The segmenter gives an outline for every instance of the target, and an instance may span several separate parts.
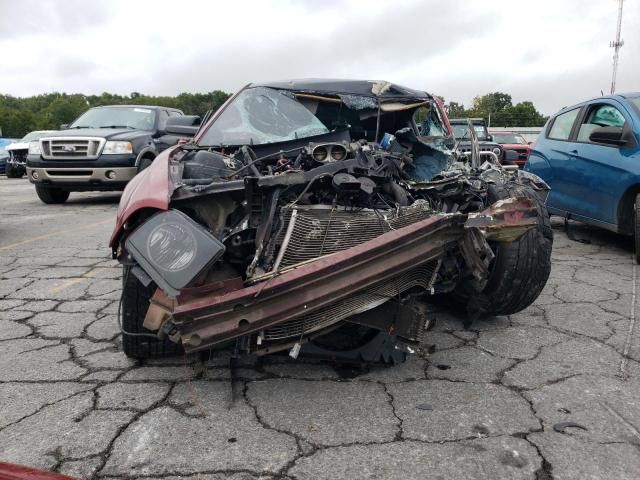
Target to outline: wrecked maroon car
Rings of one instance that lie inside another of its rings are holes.
[[[469,155],[458,157],[452,131],[441,105],[433,95],[381,81],[307,80],[245,86],[198,128],[189,117],[167,125],[172,134],[194,135],[193,141],[166,151],[128,184],[123,194],[110,247],[124,268],[120,319],[125,354],[138,358],[231,347],[237,352],[261,355],[284,351],[292,355],[324,356],[339,361],[398,363],[418,347],[429,325],[428,299],[465,311],[470,320],[484,316],[513,314],[527,307],[537,298],[549,276],[552,235],[544,204],[549,187],[536,176],[480,160],[473,127],[469,134],[475,147]]]

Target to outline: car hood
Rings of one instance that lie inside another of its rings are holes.
[[[8,151],[19,150],[27,150],[29,146],[29,143],[25,143],[18,142],[7,145],[4,149]]]
[[[79,129],[69,129],[55,132],[42,137],[43,138],[74,137],[94,137],[105,138],[109,140],[124,140],[124,141],[151,134],[151,132],[143,130],[138,130],[122,128],[83,128]]]

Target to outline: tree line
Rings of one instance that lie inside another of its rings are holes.
[[[152,96],[134,92],[129,95],[118,95],[105,92],[100,95],[92,95],[57,93],[51,93],[21,98],[8,95],[0,95],[0,129],[3,137],[19,138],[33,130],[52,130],[59,129],[60,125],[70,123],[86,110],[95,106],[126,104],[155,105],[181,109],[185,114],[202,115],[209,110],[216,110],[229,98],[230,94],[219,90],[206,93],[181,93],[176,96]]]
[[[21,98],[8,95],[0,95],[0,129],[3,137],[18,138],[33,130],[57,130],[61,124],[68,124],[89,108],[103,105],[126,104],[154,105],[178,108],[186,114],[202,115],[209,110],[217,110],[231,94],[218,90],[206,93],[181,93],[176,96],[152,96],[134,92],[129,95],[119,95],[105,92],[100,95],[92,95],[57,93],[50,93]],[[474,98],[472,106],[468,109],[461,104],[454,101],[444,104],[449,118],[462,118],[481,117],[490,122],[491,126],[515,126],[528,127],[543,126],[547,118],[537,111],[532,102],[524,101],[513,105],[511,95],[500,92],[494,92]]]
[[[483,118],[494,127],[543,127],[549,117],[540,114],[531,101],[524,101],[514,105],[512,101],[512,97],[508,94],[500,92],[495,92],[480,96],[476,96],[473,100],[472,106],[468,109],[462,104],[452,101],[445,104],[445,109],[449,118]]]

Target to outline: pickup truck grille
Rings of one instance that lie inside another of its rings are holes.
[[[96,159],[99,155],[105,142],[104,138],[74,137],[58,137],[56,138],[46,138],[40,140],[41,143],[42,157],[46,159],[50,159],[71,160],[75,159],[86,160]]]

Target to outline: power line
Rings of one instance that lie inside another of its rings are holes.
[[[619,4],[617,22],[617,26],[616,37],[615,41],[610,42],[610,47],[614,48],[613,65],[612,79],[611,86],[611,92],[612,96],[615,92],[616,80],[618,66],[619,56],[619,49],[624,45],[624,41],[620,39],[621,35],[622,16],[623,10],[623,4],[624,0],[619,0]]]

